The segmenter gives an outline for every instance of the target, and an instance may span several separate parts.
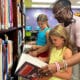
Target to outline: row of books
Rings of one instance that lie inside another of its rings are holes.
[[[13,14],[13,8],[14,10],[13,5],[13,0],[0,0],[0,30],[12,28],[14,23],[13,22],[14,15]],[[19,27],[20,26],[21,28],[21,14],[20,10],[21,6],[20,4],[20,0],[16,3],[18,4],[15,4],[15,5],[17,9],[17,26]]]
[[[13,26],[13,11],[12,4],[12,0],[0,0],[0,17],[1,15],[0,20],[0,27],[1,25],[0,30],[3,29],[8,29]]]
[[[7,80],[7,78],[9,71],[12,66],[13,62],[13,50],[12,41],[10,40],[2,40],[0,37],[0,80]]]

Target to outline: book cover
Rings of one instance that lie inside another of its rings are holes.
[[[44,62],[35,57],[33,57],[28,54],[22,53],[21,57],[20,58],[15,72],[16,74],[25,78],[30,79],[33,77],[37,76],[38,72],[38,69],[42,67],[47,65],[48,64]]]

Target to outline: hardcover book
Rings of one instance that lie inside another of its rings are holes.
[[[31,78],[37,76],[38,74],[38,69],[40,69],[42,67],[47,65],[48,64],[44,62],[35,57],[33,57],[28,54],[22,53],[22,54],[19,60],[15,73],[20,76],[21,76],[30,80]]]

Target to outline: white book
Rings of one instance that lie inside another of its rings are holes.
[[[42,61],[36,57],[34,57],[28,54],[22,53],[22,54],[19,60],[15,73],[16,73],[21,76],[27,78],[29,74],[33,74],[36,70],[37,73],[37,69],[43,67],[47,65],[48,64]]]

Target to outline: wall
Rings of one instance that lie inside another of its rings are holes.
[[[48,22],[50,27],[52,28],[58,23],[56,19],[55,19],[51,9],[49,8],[26,8],[26,25],[28,25],[32,26],[32,29],[35,30],[38,25],[37,26],[37,22],[36,19],[38,15],[42,13],[47,15],[48,17]],[[76,12],[80,12],[80,9],[73,9],[74,14]]]

